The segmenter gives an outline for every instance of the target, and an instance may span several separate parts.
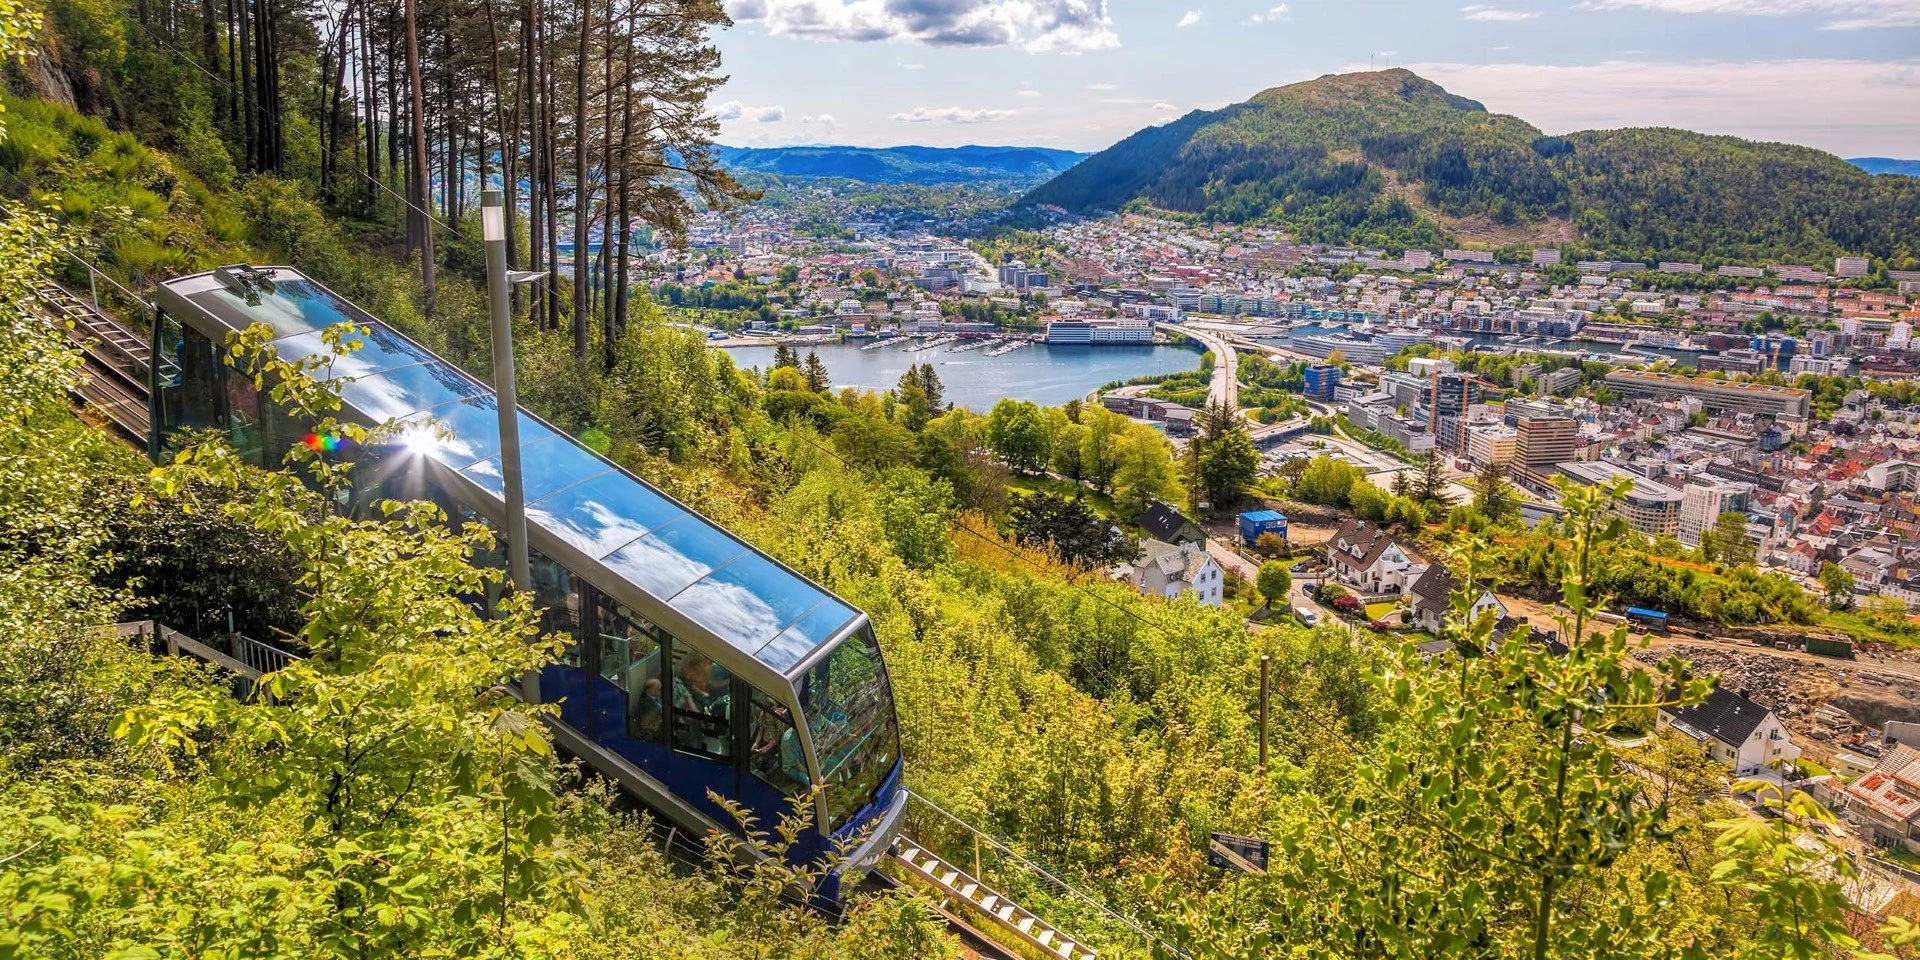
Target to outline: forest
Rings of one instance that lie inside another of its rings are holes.
[[[1138,206],[1199,219],[1283,224],[1304,241],[1436,249],[1490,229],[1516,242],[1566,224],[1581,243],[1617,257],[1764,263],[1781,259],[1816,261],[1844,253],[1868,254],[1900,270],[1917,257],[1911,225],[1920,213],[1920,180],[1867,173],[1836,157],[1810,148],[1668,129],[1591,130],[1552,138],[1516,117],[1495,114],[1404,69],[1327,76],[1261,92],[1247,101],[1140,131],[1029,192],[1023,204],[1055,204],[1077,212]]]
[[[836,924],[779,897],[800,876],[663,851],[646,819],[556,751],[537,709],[500,694],[497,682],[563,650],[523,596],[489,620],[458,599],[499,577],[467,562],[488,538],[419,503],[384,521],[341,517],[296,476],[247,468],[212,434],[158,470],[70,409],[79,357],[31,302],[48,278],[84,285],[83,260],[126,285],[230,262],[294,263],[471,372],[488,369],[471,188],[490,163],[529,185],[515,205],[516,265],[562,267],[561,238],[633,216],[670,238],[694,204],[747,202],[705,161],[719,7],[701,3],[457,8],[424,0],[314,10],[251,0],[233,4],[54,0],[0,19],[0,57],[11,64],[0,145],[0,295],[8,334],[0,345],[0,723],[0,957],[947,957],[959,947],[917,896],[864,899]],[[1797,793],[1762,820],[1724,798],[1725,773],[1665,741],[1631,754],[1580,731],[1705,694],[1679,661],[1635,671],[1626,633],[1595,626],[1595,559],[1615,536],[1601,492],[1570,497],[1561,579],[1569,654],[1492,641],[1492,622],[1458,617],[1441,658],[1343,628],[1249,630],[1235,613],[1142,597],[1094,565],[1121,545],[1079,540],[1087,513],[1064,503],[1013,503],[1016,472],[1071,471],[1123,499],[1182,498],[1213,474],[1183,465],[1162,436],[1086,409],[949,410],[924,373],[883,392],[837,390],[803,364],[742,371],[622,279],[631,249],[574,245],[571,271],[523,297],[514,314],[524,404],[870,614],[893,678],[910,786],[1154,930],[1155,943],[1115,957],[1812,957],[1862,948],[1912,954],[1913,926],[1869,924],[1847,911],[1841,884],[1852,867],[1814,828],[1830,814]],[[103,626],[146,616],[203,631],[232,611],[315,653],[242,700],[215,671],[148,652]],[[1275,860],[1267,875],[1224,874],[1205,863],[1209,832],[1268,838]],[[1035,903],[1062,927],[1097,934],[1112,919],[1073,900],[1043,897]],[[329,391],[277,366],[278,393],[324,412]],[[1259,722],[1262,657],[1279,680],[1269,724]],[[1462,535],[1463,580],[1477,583],[1479,544]]]

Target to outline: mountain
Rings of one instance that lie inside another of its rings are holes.
[[[1878,157],[1863,157],[1859,158],[1850,158],[1847,162],[1872,174],[1892,174],[1916,177],[1920,177],[1920,160],[1909,160]]]
[[[1014,180],[1035,181],[1053,176],[1083,160],[1088,154],[1050,148],[983,146],[938,147],[908,146],[877,148],[826,145],[768,148],[719,147],[720,160],[736,172],[757,172],[799,177],[838,177],[877,183],[966,183]]]
[[[1308,240],[1389,245],[1584,243],[1624,256],[1733,259],[1818,258],[1851,251],[1903,258],[1917,253],[1920,181],[1872,176],[1839,158],[1810,148],[1660,128],[1597,130],[1550,137],[1518,117],[1496,114],[1404,69],[1329,76],[1264,91],[1245,102],[1192,114],[1134,134],[1027,193],[1022,204],[1053,204],[1079,213],[1136,206],[1212,220],[1278,222]]]

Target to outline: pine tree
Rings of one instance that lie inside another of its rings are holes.
[[[804,374],[809,390],[817,393],[826,391],[830,388],[831,384],[826,368],[815,352],[809,351],[805,359],[804,368]]]
[[[1430,456],[1423,465],[1421,473],[1417,480],[1413,482],[1413,498],[1422,504],[1438,504],[1443,508],[1451,507],[1454,501],[1453,496],[1447,488],[1447,481],[1439,456]]]
[[[1491,521],[1498,521],[1517,511],[1518,507],[1501,465],[1489,460],[1476,474],[1476,493],[1473,504],[1477,511]]]
[[[773,368],[799,368],[800,362],[797,354],[787,343],[781,343],[776,346],[773,364]]]

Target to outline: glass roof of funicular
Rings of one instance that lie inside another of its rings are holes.
[[[616,576],[783,676],[853,622],[857,611],[568,437],[521,411],[519,425],[528,523],[587,555]],[[345,337],[360,349],[334,357],[329,379],[352,378],[341,386],[342,403],[373,423],[393,420],[419,426],[403,435],[407,447],[457,472],[496,500],[504,495],[497,408],[493,391],[290,268],[275,267],[273,291],[258,290],[253,305],[211,273],[171,281],[164,285],[232,331],[265,322],[274,331],[273,345],[284,360],[329,353],[319,331],[348,320],[371,328],[370,334]]]

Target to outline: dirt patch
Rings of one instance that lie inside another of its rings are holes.
[[[1649,664],[1674,651],[1690,661],[1698,674],[1718,674],[1722,688],[1744,692],[1754,701],[1774,711],[1799,740],[1821,742],[1830,747],[1845,747],[1847,739],[1871,729],[1878,730],[1888,719],[1920,719],[1920,682],[1862,671],[1837,660],[1833,665],[1709,645],[1675,643],[1635,654]]]

